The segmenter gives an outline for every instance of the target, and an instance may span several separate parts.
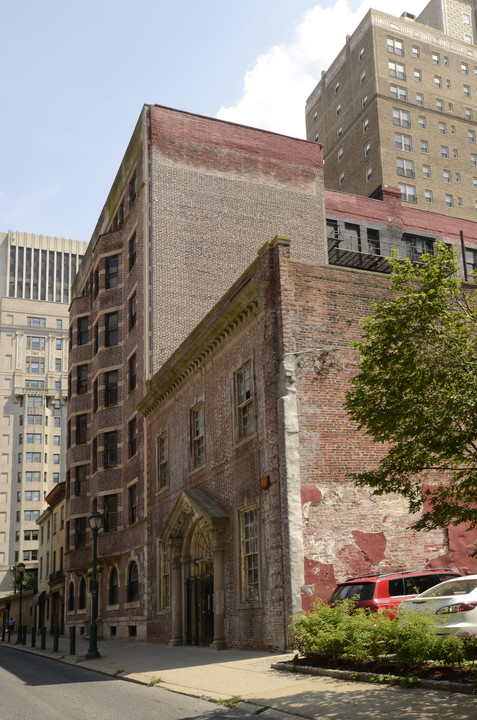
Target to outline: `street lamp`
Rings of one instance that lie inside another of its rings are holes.
[[[98,603],[97,580],[97,540],[98,534],[103,522],[103,516],[98,512],[93,512],[88,518],[88,523],[93,535],[93,560],[92,583],[92,607],[90,631],[89,646],[85,659],[92,659],[99,658],[100,654],[97,648],[97,627]]]
[[[19,583],[19,613],[18,634],[16,644],[22,644],[23,642],[22,610],[23,578],[25,567],[25,563],[17,563],[16,570],[16,582]]]

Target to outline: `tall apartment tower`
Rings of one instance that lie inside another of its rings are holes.
[[[418,17],[405,13],[399,18],[371,9],[353,34],[347,37],[346,44],[313,91],[306,103],[307,138],[323,144],[325,166],[325,184],[327,188],[379,198],[381,185],[399,186],[404,204],[464,219],[476,220],[477,216],[477,83],[476,6],[472,0],[431,0]]]
[[[39,543],[37,519],[46,506],[44,499],[55,484],[64,479],[65,465],[64,429],[66,425],[66,400],[68,311],[71,285],[87,246],[85,242],[9,231],[0,234],[0,472],[0,596],[10,593],[11,567],[17,562],[24,562],[28,573],[36,573]]]

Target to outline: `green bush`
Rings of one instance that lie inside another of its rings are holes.
[[[460,638],[453,635],[446,635],[438,638],[436,642],[433,655],[431,659],[446,665],[452,665],[456,664],[460,665],[464,664],[466,657],[464,646]]]
[[[404,612],[400,613],[399,617],[394,627],[394,632],[388,647],[388,651],[394,654],[396,659],[400,665],[415,668],[430,660],[435,655],[436,637],[435,629],[430,617],[424,613]]]

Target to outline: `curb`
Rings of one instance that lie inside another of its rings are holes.
[[[405,680],[404,676],[386,675],[385,677],[391,681],[396,679],[397,683],[389,682],[381,682],[380,679],[383,675],[367,672],[359,672],[347,670],[320,668],[308,666],[299,666],[288,663],[272,663],[271,668],[285,672],[319,676],[324,676],[354,682],[356,681],[388,686],[391,685],[405,689],[427,689],[436,690],[473,695],[477,693],[477,687],[471,684],[446,681],[420,679],[418,685],[414,686],[400,686],[399,680]]]

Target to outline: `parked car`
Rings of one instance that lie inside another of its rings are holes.
[[[399,610],[399,615],[411,612],[424,613],[430,617],[436,629],[437,634],[470,634],[477,633],[477,575],[469,575],[458,578],[449,579],[429,589],[413,598],[403,600]]]
[[[328,602],[332,604],[340,600],[356,598],[356,606],[368,608],[372,611],[385,611],[393,617],[397,615],[397,609],[403,600],[411,598],[448,579],[461,577],[460,573],[450,569],[438,569],[406,570],[382,574],[375,574],[350,578],[339,584]]]

